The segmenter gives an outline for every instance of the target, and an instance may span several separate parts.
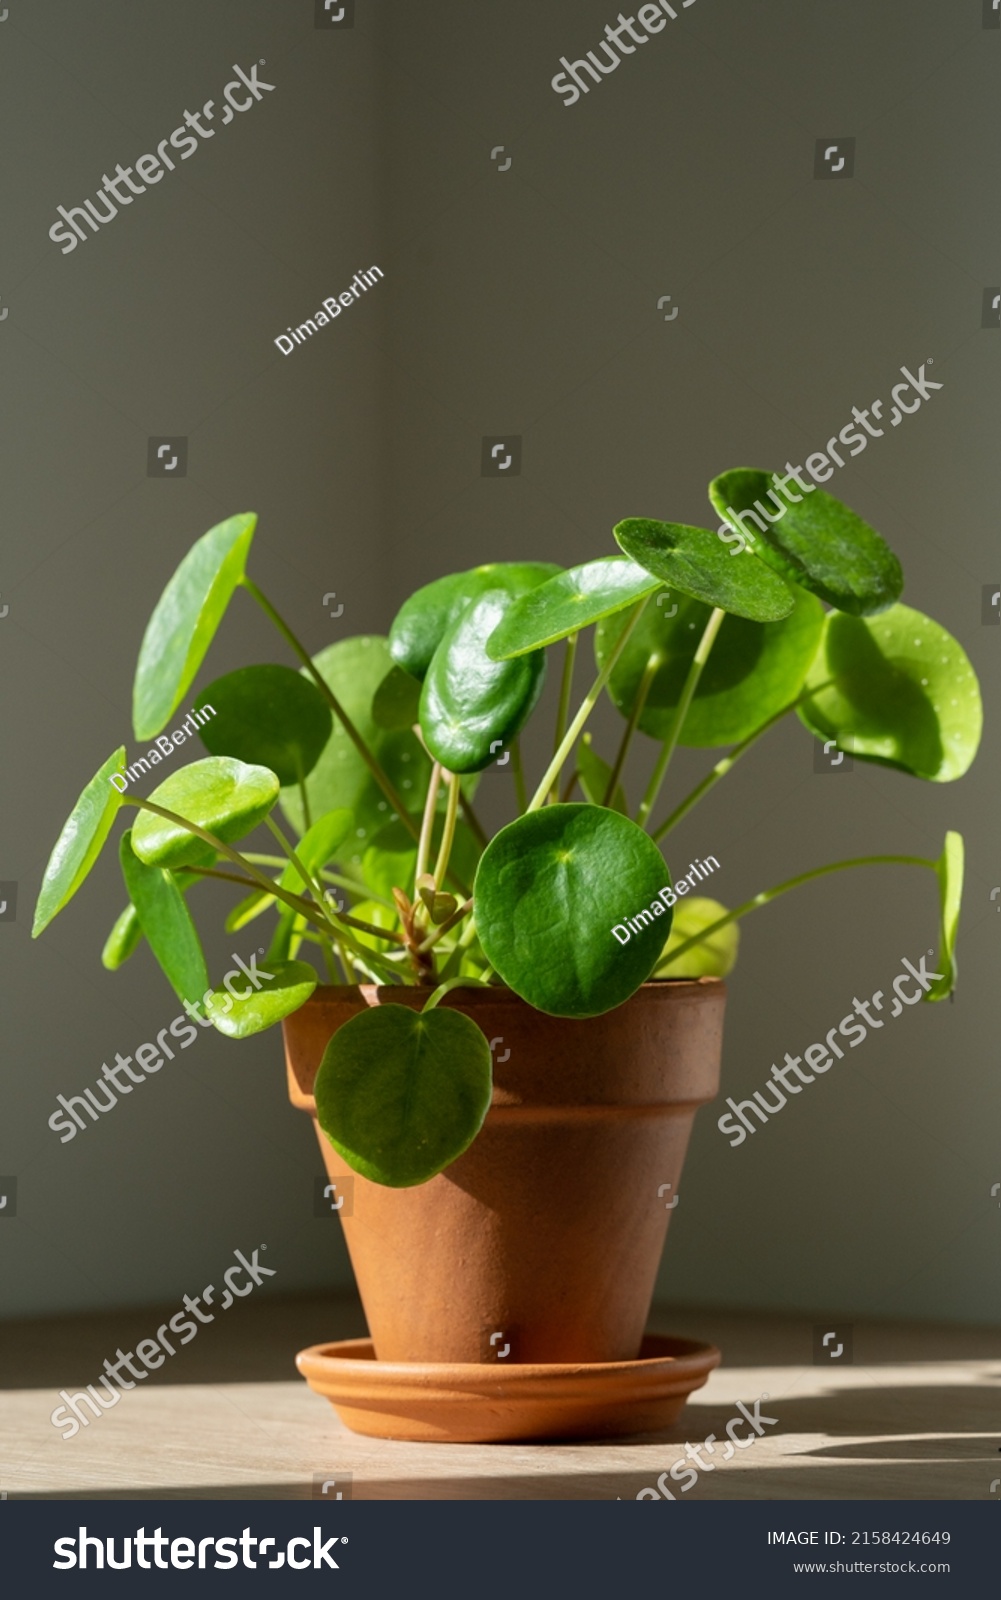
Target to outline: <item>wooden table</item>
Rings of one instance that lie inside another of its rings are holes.
[[[312,1394],[291,1365],[295,1351],[305,1345],[365,1332],[360,1308],[352,1298],[261,1298],[200,1335],[109,1411],[67,1442],[49,1420],[62,1388],[72,1391],[96,1382],[104,1359],[150,1335],[175,1307],[0,1325],[0,1492],[12,1498],[255,1499],[320,1497],[321,1485],[336,1479],[346,1499],[631,1499],[712,1433],[723,1439],[727,1421],[767,1392],[760,1411],[777,1419],[754,1444],[722,1462],[718,1449],[688,1491],[668,1477],[677,1499],[989,1499],[1001,1496],[1001,1335],[989,1329],[911,1324],[855,1323],[853,1366],[812,1364],[812,1329],[819,1319],[663,1308],[651,1319],[654,1330],[711,1340],[723,1348],[724,1362],[669,1432],[625,1441],[547,1445],[422,1445],[369,1440],[343,1430],[328,1402]]]

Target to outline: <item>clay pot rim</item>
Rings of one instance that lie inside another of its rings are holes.
[[[551,1021],[580,1024],[596,1021],[640,1000],[654,1000],[684,989],[707,994],[726,987],[724,978],[705,974],[697,978],[670,978],[649,980],[612,1011],[582,1018],[566,1017],[541,1011],[508,987],[500,985],[485,988],[472,984],[468,987],[458,986],[447,993],[439,1003],[444,1006],[461,1004],[464,1009],[487,1004],[515,1004],[526,1008]],[[430,986],[361,984],[351,985],[333,985],[320,983],[304,1004],[308,1006],[319,999],[342,1003],[347,1000],[375,996],[406,996],[408,1002],[420,999],[426,1000],[434,990]]]

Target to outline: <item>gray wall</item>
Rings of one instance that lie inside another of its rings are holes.
[[[969,650],[993,714],[999,634],[980,628],[981,585],[1001,579],[996,549],[998,333],[980,329],[982,289],[997,281],[997,36],[981,28],[981,0],[699,0],[572,108],[548,86],[560,60],[595,48],[614,9],[600,0],[555,3],[359,0],[354,29],[315,31],[309,2],[163,8],[33,2],[0,29],[5,127],[22,129],[23,162],[4,177],[4,353],[2,650],[5,711],[3,876],[22,885],[17,924],[4,927],[5,1051],[0,1171],[19,1175],[19,1218],[0,1232],[6,1313],[170,1298],[208,1281],[233,1249],[266,1242],[287,1289],[344,1280],[336,1229],[311,1218],[312,1134],[286,1107],[276,1036],[235,1047],[212,1035],[65,1148],[44,1125],[57,1093],[79,1092],[111,1057],[160,1029],[178,1009],[144,952],[116,976],[99,968],[95,946],[123,898],[111,858],[38,945],[28,941],[30,907],[52,838],[85,778],[128,732],[131,668],[152,600],[194,535],[236,509],[261,513],[254,572],[314,649],[345,632],[383,628],[411,586],[458,566],[517,555],[573,562],[609,551],[612,523],[637,513],[708,524],[705,483],[726,466],[797,463],[922,361],[944,389],[837,475],[830,488],[885,533],[905,563],[907,603],[934,614]],[[712,891],[730,903],[821,861],[884,851],[937,855],[946,826],[966,833],[970,867],[956,1004],[916,1007],[878,1033],[736,1151],[701,1112],[665,1257],[661,1292],[678,1301],[997,1321],[998,1080],[987,1028],[997,945],[993,738],[961,785],[935,787],[869,766],[819,776],[805,730],[783,725],[678,829],[672,863],[713,852],[723,865]],[[813,886],[749,918],[729,1004],[724,1093],[739,1098],[763,1084],[773,1062],[811,1042],[936,941],[931,875],[886,867]],[[180,119],[262,55],[275,91],[68,257],[45,237],[56,210],[94,193],[101,174],[153,147]],[[387,273],[375,296],[286,359],[270,340],[373,260]],[[207,664],[212,676],[246,660],[286,658],[241,596]],[[144,476],[150,434],[189,436],[189,475],[179,484]],[[854,179],[814,181],[814,141],[825,134],[857,138]],[[520,477],[480,477],[482,436],[522,437]],[[685,794],[708,760],[685,751],[671,770],[672,793]],[[211,957],[255,948],[253,929],[209,941]],[[484,811],[504,816],[503,777],[483,780]],[[611,712],[594,725],[606,750],[619,731]],[[345,614],[327,618],[321,596],[334,588]]]

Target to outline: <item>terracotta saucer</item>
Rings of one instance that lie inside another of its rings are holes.
[[[703,1385],[722,1357],[714,1345],[650,1334],[644,1340],[638,1360],[590,1364],[384,1363],[375,1361],[371,1339],[357,1339],[310,1347],[297,1355],[297,1367],[314,1391],[327,1397],[348,1429],[368,1436],[423,1442],[462,1443],[618,1437],[660,1430],[674,1423],[690,1393]]]

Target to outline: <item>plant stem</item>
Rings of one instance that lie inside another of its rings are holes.
[[[648,597],[635,606],[616,644],[564,736],[536,792],[529,803],[527,810],[531,812],[540,808],[554,781],[558,776],[578,736],[592,711],[648,601]]]
[[[419,883],[420,879],[427,871],[427,866],[430,853],[438,793],[443,769],[440,763],[435,760],[431,771],[418,843],[415,874],[415,883]]]
[[[726,612],[716,606],[711,613],[694,656],[652,776],[635,820],[639,826],[644,826],[658,796],[679,738],[683,724],[707,659]]]
[[[733,748],[728,755],[721,759],[670,815],[652,834],[653,840],[659,840],[674,828],[713,786],[727,774],[745,752],[766,732],[807,698],[809,693],[805,690],[798,698],[774,714]]]
[[[554,752],[558,752],[565,735],[570,702],[578,639],[578,633],[572,633],[567,638],[555,729]],[[558,790],[555,781],[549,803],[555,803],[558,799]],[[524,801],[521,801],[522,813],[526,808]]]
[[[920,866],[937,872],[938,865],[936,861],[909,855],[878,855],[861,858],[854,858],[824,866],[801,874],[755,896],[688,939],[671,952],[670,959],[671,963],[691,948],[705,941],[726,925],[767,904],[788,891],[807,882],[841,870],[877,864],[904,864]]]
[[[255,583],[245,575],[240,582],[260,605],[307,670],[335,714],[387,799],[414,838],[418,837],[417,825],[410,816],[403,800],[371,751],[338,698],[317,669],[308,653],[271,603]]]
[[[481,848],[485,849],[489,841],[487,834],[475,813],[471,803],[460,787],[459,803],[463,814],[468,824],[476,837]]]
[[[306,785],[304,777],[300,774],[298,784],[303,812],[303,833],[307,832],[312,825],[311,812]]]
[[[294,848],[290,845],[270,815],[265,818],[265,822],[269,830],[278,841],[289,860],[295,868],[301,879],[304,887],[310,888],[318,902],[325,904],[325,898],[321,884],[311,875],[302,863]]]
[[[580,776],[579,771],[575,769],[566,784],[561,799],[563,803],[567,803],[571,796],[579,781]]]
[[[524,815],[527,805],[527,794],[520,742],[520,738],[516,738],[513,742],[511,748],[512,774],[514,782],[516,799],[520,814]]]
[[[448,865],[454,840],[458,809],[460,786],[459,775],[448,773],[448,796],[442,836],[437,860],[434,871],[434,877],[436,890],[441,890]]]
[[[468,976],[466,977],[453,977],[440,984],[429,997],[421,1012],[425,1012],[434,1009],[445,995],[456,988],[465,987],[489,987],[486,982]]]
[[[662,658],[659,653],[654,653],[649,659],[638,687],[636,699],[632,708],[613,768],[612,768],[602,803],[606,808],[611,805],[616,786],[621,776],[626,756],[648,696],[654,678],[662,663]]]

